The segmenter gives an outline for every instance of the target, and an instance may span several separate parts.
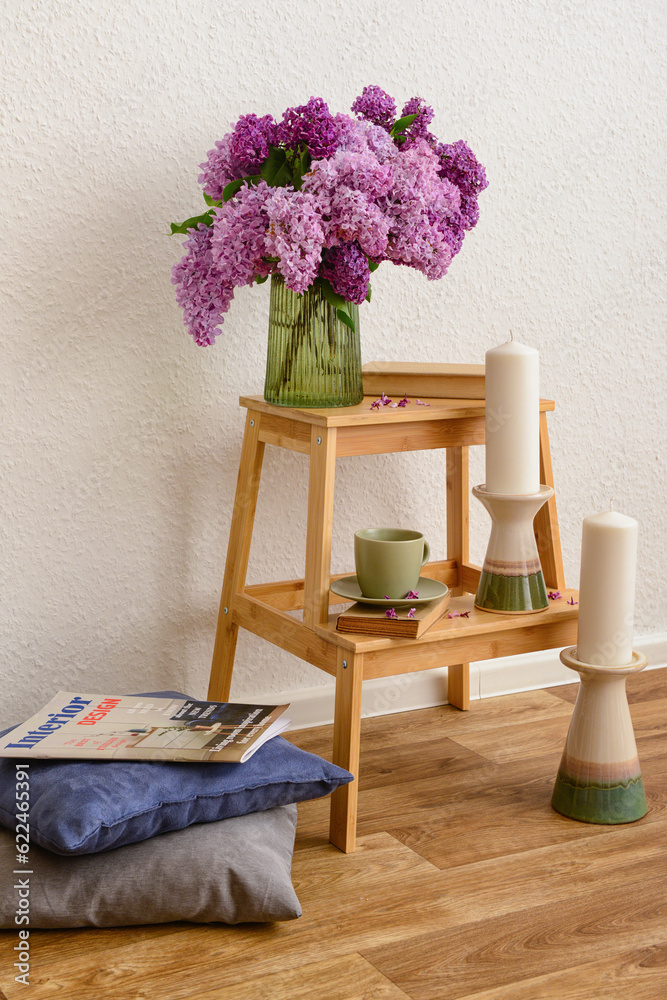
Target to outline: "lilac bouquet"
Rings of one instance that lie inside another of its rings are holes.
[[[485,171],[465,142],[442,143],[427,129],[435,114],[420,97],[409,99],[397,120],[395,101],[377,86],[367,86],[350,108],[356,117],[331,113],[322,99],[313,97],[305,105],[287,109],[278,123],[270,116],[244,115],[210,152],[199,177],[209,209],[202,215],[171,226],[172,232],[187,234],[184,257],[172,269],[172,279],[187,329],[199,346],[213,344],[237,286],[263,282],[273,273],[282,274],[286,287],[299,295],[316,283],[343,322],[354,328],[348,304],[370,300],[369,276],[384,260],[418,269],[431,281],[444,276],[465,235],[478,221],[478,195],[487,185]]]

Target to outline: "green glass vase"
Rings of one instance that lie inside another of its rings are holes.
[[[271,281],[268,342],[264,397],[267,402],[290,407],[338,407],[355,405],[363,399],[358,306],[350,302],[349,308],[355,327],[354,332],[338,318],[336,309],[324,299],[320,286],[316,283],[300,295],[286,288],[282,275],[272,274]]]

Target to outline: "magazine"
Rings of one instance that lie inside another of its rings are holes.
[[[19,757],[25,760],[51,758],[102,759],[213,762],[245,762],[268,740],[287,729],[290,721],[285,715],[288,705],[274,706],[210,702],[184,698],[149,696],[118,696],[65,692],[61,691],[36,715],[0,739],[0,757]]]

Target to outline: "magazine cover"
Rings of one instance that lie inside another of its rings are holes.
[[[0,757],[102,759],[234,762],[245,762],[261,745],[287,728],[290,722],[284,714],[289,705],[268,706],[200,701],[185,698],[120,696],[74,693],[61,691],[36,715],[0,739]]]

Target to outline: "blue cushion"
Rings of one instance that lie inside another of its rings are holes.
[[[267,741],[246,763],[168,763],[162,762],[41,760],[30,761],[30,836],[38,845],[60,854],[87,854],[105,851],[199,823],[205,823],[326,795],[354,778],[349,772],[294,746],[279,736]],[[12,830],[16,827],[15,781],[16,759],[0,758],[0,824]],[[166,696],[187,697],[177,692],[150,692]]]

